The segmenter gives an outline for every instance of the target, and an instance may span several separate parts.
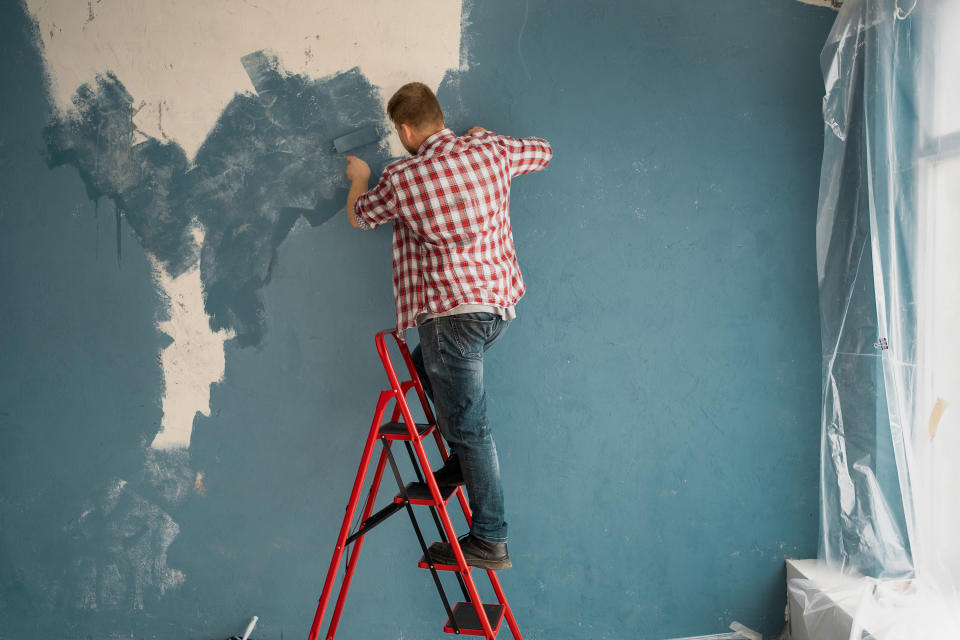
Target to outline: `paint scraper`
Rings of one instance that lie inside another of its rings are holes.
[[[334,150],[339,153],[343,153],[368,144],[379,141],[381,137],[377,128],[373,127],[364,127],[346,135],[336,138],[333,142]]]

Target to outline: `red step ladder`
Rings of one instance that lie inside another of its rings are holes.
[[[326,638],[333,640],[365,535],[392,515],[402,510],[407,511],[423,553],[418,566],[430,571],[448,617],[443,631],[447,633],[475,635],[494,640],[504,617],[515,640],[523,640],[494,570],[486,572],[499,603],[483,604],[472,576],[472,568],[466,563],[447,509],[450,498],[455,494],[469,525],[471,513],[462,487],[438,487],[422,441],[432,434],[443,460],[449,457],[407,347],[395,330],[385,330],[376,335],[376,347],[390,384],[390,389],[381,391],[372,423],[308,640],[316,640],[342,559],[347,556],[344,576]],[[428,505],[442,542],[451,542],[457,565],[444,565],[433,562],[411,505]],[[397,482],[398,492],[390,503],[373,514],[373,509],[387,463]],[[404,484],[392,450],[393,442],[403,441],[418,481]],[[379,440],[382,447],[357,530],[350,532],[376,445]],[[465,601],[457,603],[451,608],[439,576],[440,571],[454,572]],[[411,379],[400,383],[387,348],[386,335],[393,336]],[[415,390],[427,420],[427,424],[416,424],[405,397],[411,388]],[[382,422],[392,401],[394,405],[390,421]],[[352,554],[347,550],[352,543]]]

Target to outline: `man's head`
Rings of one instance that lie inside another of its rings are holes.
[[[401,87],[390,99],[387,106],[387,113],[393,123],[404,146],[411,154],[416,154],[420,147],[427,138],[444,128],[443,114],[436,96],[427,85],[419,82],[412,82]]]

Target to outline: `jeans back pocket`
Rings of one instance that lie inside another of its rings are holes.
[[[461,356],[467,358],[479,359],[499,329],[499,324],[503,321],[496,314],[484,312],[462,314],[446,317],[453,342],[456,344]]]

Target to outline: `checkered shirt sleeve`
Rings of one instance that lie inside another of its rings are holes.
[[[511,177],[542,170],[550,163],[553,153],[550,144],[545,140],[538,138],[526,138],[520,139],[484,131],[481,136],[495,138],[507,151],[510,162],[510,169]]]
[[[357,198],[354,207],[354,216],[360,229],[372,229],[395,219],[399,215],[398,202],[391,179],[391,173],[388,169],[383,175],[377,185]]]

